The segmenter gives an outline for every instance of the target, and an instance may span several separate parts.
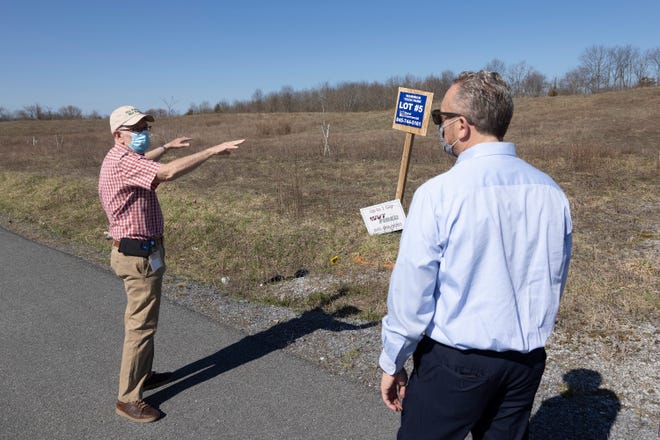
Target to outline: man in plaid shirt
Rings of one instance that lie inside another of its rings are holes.
[[[171,181],[191,171],[211,157],[217,155],[227,155],[245,140],[229,141],[174,160],[168,163],[158,163],[159,159],[171,148],[179,149],[190,146],[190,138],[180,137],[150,150],[149,122],[154,122],[153,116],[143,113],[131,106],[122,106],[113,111],[110,117],[110,126],[115,145],[107,154],[101,167],[99,179],[99,196],[109,221],[109,233],[113,240],[111,256],[111,268],[123,280],[127,297],[125,316],[125,335],[120,372],[119,390],[116,413],[137,422],[153,422],[161,416],[161,412],[142,401],[142,391],[163,385],[171,380],[172,373],[156,373],[151,370],[154,353],[154,338],[158,321],[162,281],[165,270],[163,241],[164,223],[162,212],[156,194],[156,189],[161,182]]]

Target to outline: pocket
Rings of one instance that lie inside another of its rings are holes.
[[[123,279],[145,277],[149,269],[148,259],[143,257],[127,256],[119,252],[117,248],[113,248],[111,256],[111,267],[114,273],[119,277]]]
[[[469,365],[459,364],[452,364],[450,365],[446,364],[441,366],[447,375],[453,378],[454,383],[456,383],[459,390],[463,392],[467,392],[476,390],[485,385],[486,385],[489,379],[487,372],[482,369]]]

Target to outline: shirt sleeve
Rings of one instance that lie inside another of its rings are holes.
[[[140,155],[134,154],[126,154],[122,159],[120,163],[124,181],[127,185],[142,188],[148,190],[154,190],[158,185],[156,175],[161,165],[160,163],[150,160]]]
[[[438,273],[441,253],[441,248],[434,204],[431,198],[422,191],[421,187],[413,198],[400,243],[399,254],[391,277],[387,301],[388,311],[382,322],[382,339],[383,349],[380,356],[379,365],[387,374],[393,374],[402,369],[406,360],[411,356],[433,318],[435,311]]]

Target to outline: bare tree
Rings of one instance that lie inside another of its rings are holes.
[[[276,112],[280,111],[280,103],[279,105],[280,98],[279,94],[275,93],[269,93],[266,97],[264,101],[264,108],[266,112]]]
[[[484,70],[496,72],[503,76],[504,76],[507,70],[506,67],[505,63],[501,60],[495,58],[485,65]]]
[[[328,141],[329,135],[330,125],[325,119],[325,108],[323,100],[321,101],[322,111],[323,116],[321,126],[322,137],[323,147],[323,156],[327,156],[331,153],[330,146]]]
[[[167,110],[167,116],[176,116],[177,114],[175,107],[177,103],[178,102],[174,99],[175,98],[171,96],[169,100],[164,98],[162,98],[163,103],[164,103]]]
[[[523,85],[529,71],[529,68],[525,62],[523,60],[517,64],[513,65],[506,70],[505,75],[514,96],[523,96]]]
[[[252,96],[252,100],[253,108],[254,111],[260,113],[264,111],[264,95],[261,89],[256,89]]]
[[[198,104],[191,104],[188,111],[187,110],[187,114],[197,114],[212,113],[213,111],[209,101],[203,101],[202,103]]]
[[[0,121],[5,121],[13,119],[12,113],[8,111],[8,110],[1,106],[0,107]]]
[[[357,111],[357,107],[360,101],[360,90],[361,86],[354,82],[347,82],[340,84],[335,93],[335,111],[346,112],[350,112]]]
[[[635,62],[632,67],[633,82],[633,86],[645,86],[652,85],[655,83],[654,79],[650,77],[649,72],[650,71],[649,58],[643,55],[638,51]]]
[[[422,87],[422,90],[427,91],[434,93],[434,96],[442,97],[451,86],[454,78],[455,78],[455,74],[450,71],[444,71],[440,77],[430,76],[426,78]]]
[[[61,107],[58,111],[58,116],[63,119],[81,119],[83,116],[82,110],[78,107],[71,105]]]
[[[521,86],[521,96],[531,96],[535,97],[540,96],[545,94],[549,87],[546,77],[535,69],[530,68],[523,79]]]
[[[52,118],[52,113],[49,109],[42,107],[40,104],[36,103],[33,105],[26,106],[18,112],[19,119],[27,119],[44,120]]]
[[[609,89],[611,82],[611,62],[610,51],[602,46],[592,46],[586,49],[580,57],[582,63],[580,71],[585,77],[584,79],[590,92],[597,92]]]
[[[294,90],[292,86],[283,86],[280,92],[281,100],[280,98],[281,111],[286,112],[292,112],[295,110],[294,105]]]
[[[589,74],[586,68],[582,67],[578,67],[566,73],[564,77],[559,81],[559,86],[561,93],[570,95],[575,94],[588,93],[592,90],[589,90],[590,87],[588,78]]]
[[[166,118],[170,116],[170,112],[168,109],[162,108],[147,108],[146,113],[151,115],[159,119],[162,118]]]
[[[651,69],[652,70],[651,75],[655,75],[656,84],[660,84],[660,47],[648,50],[645,54],[645,58],[646,58]]]
[[[617,89],[622,89],[631,88],[634,83],[633,74],[636,65],[640,57],[639,50],[629,45],[626,46],[610,48],[609,52],[612,69],[613,87]]]

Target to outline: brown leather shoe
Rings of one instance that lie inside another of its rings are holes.
[[[161,414],[160,411],[152,407],[143,401],[132,402],[126,403],[117,401],[116,406],[116,413],[120,415],[136,422],[145,423],[153,422],[160,418]]]
[[[149,390],[157,388],[166,384],[172,381],[174,373],[170,372],[157,373],[153,371],[149,375],[143,385],[143,390]]]

